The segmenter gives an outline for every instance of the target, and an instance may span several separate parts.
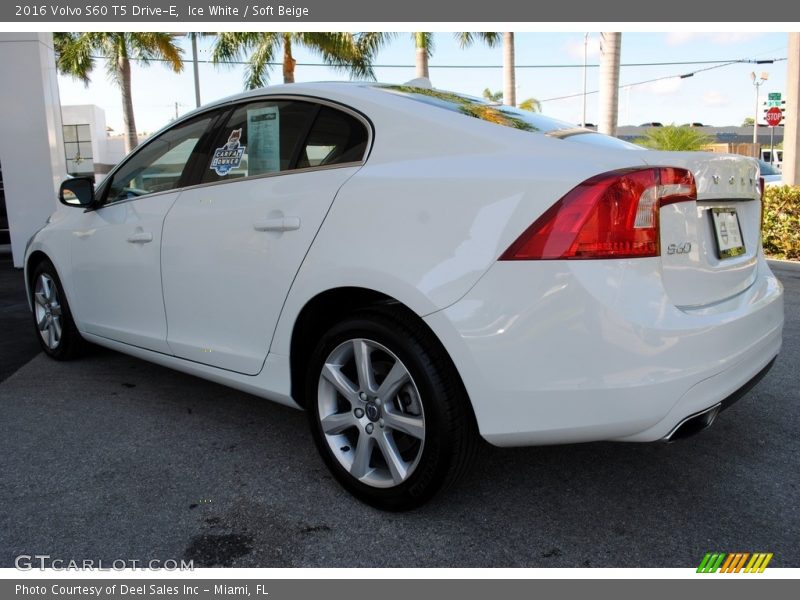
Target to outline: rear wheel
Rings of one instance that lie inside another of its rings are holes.
[[[465,472],[473,456],[477,438],[472,414],[461,382],[447,356],[427,329],[412,318],[378,311],[366,311],[355,315],[330,329],[321,339],[312,357],[307,384],[307,406],[312,432],[320,453],[337,480],[355,496],[376,507],[391,510],[406,510],[421,505],[440,489],[453,483]]]
[[[44,352],[48,355],[58,360],[67,360],[82,354],[86,347],[86,343],[80,335],[72,318],[68,303],[59,279],[54,267],[50,261],[44,260],[34,270],[31,289],[31,296],[33,300],[33,318],[39,341]]]

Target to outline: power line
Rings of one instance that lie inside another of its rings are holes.
[[[632,87],[669,79],[679,78],[683,79],[691,77],[698,73],[729,66],[736,64],[769,64],[786,60],[786,57],[760,61],[740,59],[696,70],[688,73],[668,75],[642,81],[626,84],[622,84],[618,86],[621,89]],[[584,96],[583,92],[550,98],[540,100],[540,102],[544,102],[574,98]],[[599,93],[599,90],[595,90],[585,93],[588,95]]]
[[[737,63],[748,63],[757,64],[777,62],[786,58],[778,58],[766,60],[740,59],[690,61],[647,62],[635,63],[621,63],[620,67],[682,66],[710,64],[724,66]],[[441,65],[429,64],[429,69],[503,69],[503,64],[447,64]],[[515,65],[515,69],[548,69],[571,68],[584,68],[583,62],[579,64],[565,63],[563,64],[531,64]],[[198,59],[197,63],[227,65],[248,65],[249,61],[239,60],[227,60],[216,63],[212,60],[206,59]],[[372,68],[415,68],[415,64],[372,64]],[[295,66],[316,67],[329,67],[333,66],[326,63],[311,62],[305,63],[297,62]],[[156,58],[150,58],[147,62],[171,62],[166,59]],[[267,66],[282,66],[283,62],[267,62]],[[109,58],[105,56],[92,56],[91,59],[101,59],[105,60]],[[586,64],[586,68],[598,68],[599,64]]]

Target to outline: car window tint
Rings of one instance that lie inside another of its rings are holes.
[[[298,160],[297,168],[304,168],[352,162],[362,160],[367,147],[368,139],[368,133],[364,124],[353,116],[331,107],[323,106],[317,116]]]
[[[152,193],[171,190],[177,188],[191,156],[212,120],[212,115],[206,115],[177,126],[161,134],[155,139],[145,142],[144,146],[129,158],[113,176],[106,199],[107,203],[143,196]]]
[[[267,174],[288,170],[295,152],[307,133],[311,122],[317,110],[317,105],[308,102],[294,101],[259,101],[242,105],[235,109],[221,129],[221,133],[212,149],[202,176],[202,182],[206,183]]]

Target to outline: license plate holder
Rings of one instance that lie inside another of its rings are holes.
[[[711,212],[713,226],[717,248],[717,256],[721,260],[743,255],[746,251],[736,208],[729,208],[713,208]]]

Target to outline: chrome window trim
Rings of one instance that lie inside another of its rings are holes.
[[[180,193],[187,191],[224,184],[234,184],[240,182],[282,176],[289,176],[295,174],[302,174],[310,172],[357,167],[363,166],[364,161],[356,161],[345,163],[310,167],[262,174],[225,180],[203,183],[160,191],[140,196],[119,200],[114,202],[110,202],[98,207],[93,210],[102,210],[103,208],[115,206],[147,198],[151,198],[174,193]]]
[[[339,110],[359,120],[366,129],[368,134],[367,144],[361,160],[329,165],[314,166],[242,177],[234,179],[203,183],[173,188],[139,196],[104,203],[93,210],[99,210],[103,208],[170,193],[227,183],[232,183],[276,176],[339,168],[347,168],[355,166],[363,166],[371,153],[374,137],[374,128],[372,122],[364,115],[351,107],[330,100],[309,95],[283,93],[272,95],[268,94],[252,96],[245,99],[238,99],[207,107],[205,110],[190,113],[171,123],[155,133],[152,137],[136,148],[130,156],[131,158],[150,143],[166,132],[188,121],[203,116],[207,113],[241,105],[273,100],[275,101],[288,100],[311,102]],[[110,181],[109,185],[113,185],[113,177],[122,166],[128,162],[126,157],[105,176],[104,181]]]

